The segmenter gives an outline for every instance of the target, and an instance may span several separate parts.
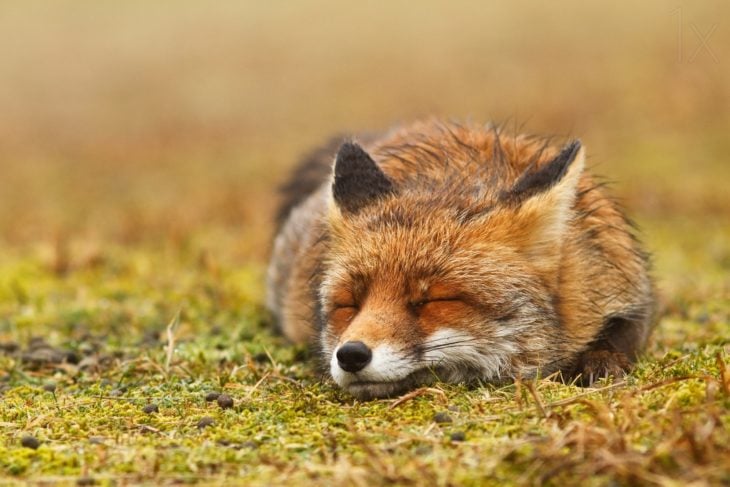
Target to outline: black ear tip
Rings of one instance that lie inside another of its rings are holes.
[[[336,156],[332,189],[335,201],[341,209],[353,213],[357,211],[379,197],[393,192],[393,186],[391,182],[367,152],[358,143],[351,141],[346,141],[340,148]]]
[[[338,151],[338,154],[350,154],[364,152],[362,148],[358,143],[353,140],[348,140],[343,142]]]
[[[370,158],[366,151],[357,143],[353,141],[345,141],[340,147],[337,153],[336,160],[336,169],[340,164],[364,158]]]
[[[561,152],[570,160],[574,159],[582,147],[582,143],[580,139],[575,139],[567,144]]]

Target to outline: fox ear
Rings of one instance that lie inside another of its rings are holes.
[[[393,184],[370,156],[361,146],[353,142],[346,142],[340,148],[337,154],[334,167],[334,179],[332,185],[332,192],[335,203],[344,212],[354,213],[378,198],[393,193],[394,189]]]
[[[584,156],[581,143],[578,139],[564,147],[556,157],[536,171],[527,170],[510,189],[501,194],[502,202],[512,205],[519,205],[531,197],[543,193],[560,184],[564,179],[568,179],[567,174],[571,168],[579,176],[584,164]],[[569,186],[571,181],[567,181]]]
[[[517,233],[517,242],[521,249],[536,266],[550,272],[554,271],[559,262],[563,239],[568,224],[573,216],[573,207],[576,197],[578,184],[585,165],[585,154],[580,141],[574,141],[564,147],[555,158],[535,171],[528,171],[520,177],[511,189],[502,194],[501,199],[506,206],[513,211],[511,229]]]

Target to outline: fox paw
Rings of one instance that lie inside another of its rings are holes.
[[[617,378],[624,377],[631,367],[631,363],[624,353],[614,351],[602,350],[589,350],[581,354],[578,358],[575,366],[571,375],[577,378],[576,383],[583,387],[589,387],[602,378],[606,378],[610,376]]]

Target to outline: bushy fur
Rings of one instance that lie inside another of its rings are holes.
[[[359,398],[389,396],[432,381],[498,381],[547,375],[557,371],[589,383],[599,376],[624,373],[644,345],[651,328],[654,297],[646,258],[621,211],[584,170],[584,150],[577,141],[558,149],[544,139],[522,135],[507,137],[494,126],[466,126],[429,120],[402,127],[360,145],[350,142],[305,161],[306,174],[327,174],[316,187],[308,181],[306,194],[296,192],[296,181],[289,183],[282,226],[276,238],[268,275],[268,305],[284,334],[293,342],[316,341],[320,357],[337,383]],[[346,341],[362,341],[373,351],[372,361],[361,371],[352,374],[340,368],[334,352]]]

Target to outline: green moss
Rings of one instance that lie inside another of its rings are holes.
[[[18,342],[21,351],[0,353],[0,422],[5,433],[0,438],[0,475],[8,479],[67,479],[89,476],[101,482],[138,481],[221,482],[228,478],[261,485],[273,482],[517,485],[527,482],[605,484],[615,479],[622,483],[682,479],[726,480],[730,401],[720,382],[718,355],[729,364],[728,277],[714,268],[700,246],[695,253],[675,254],[674,249],[697,241],[693,233],[683,233],[680,243],[662,224],[655,233],[651,245],[661,250],[657,264],[671,297],[647,354],[624,384],[595,392],[544,380],[535,387],[549,414],[544,418],[527,388],[485,386],[473,389],[457,385],[437,385],[444,394],[424,394],[391,409],[392,401],[357,402],[315,374],[303,348],[290,346],[270,331],[261,307],[261,266],[230,263],[214,271],[191,263],[199,248],[111,250],[104,264],[58,277],[32,255],[15,255],[0,267],[0,342]],[[76,353],[79,363],[34,365],[22,359],[30,339],[41,336],[55,349]],[[225,411],[204,398],[209,391],[227,392],[234,400],[234,407]],[[179,311],[181,317],[174,331],[175,353],[167,364],[166,326]],[[28,433],[42,441],[37,451],[21,447],[20,438]],[[433,415],[447,410],[453,421],[436,425]],[[685,283],[687,269],[703,264],[703,272]],[[196,424],[204,415],[213,418],[214,424],[201,430]],[[154,402],[160,411],[147,415],[142,407]],[[57,384],[54,393],[43,390],[48,381]],[[465,441],[451,441],[452,433],[464,434]]]

